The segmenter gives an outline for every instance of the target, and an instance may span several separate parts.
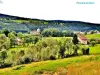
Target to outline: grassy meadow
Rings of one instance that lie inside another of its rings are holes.
[[[94,38],[99,38],[100,40],[100,34],[89,34],[85,36],[89,39]]]
[[[87,55],[85,56],[80,56],[69,58],[54,60],[43,61],[39,62],[35,62],[28,64],[21,65],[10,68],[0,69],[0,74],[3,75],[45,75],[44,73],[46,73],[46,75],[56,75],[55,73],[57,73],[57,75],[66,75],[66,74],[71,75],[78,75],[79,72],[79,75],[83,75],[83,71],[82,73],[83,70],[85,75],[85,73],[88,73],[88,75],[94,75],[96,69],[96,72],[99,68],[100,70],[100,63],[98,63],[100,60],[100,55],[94,55],[96,56],[92,55],[87,56]],[[91,74],[90,69],[91,71],[93,67],[94,70],[93,70]],[[87,70],[84,69],[88,68],[87,69]],[[93,65],[95,66],[90,66]],[[80,70],[82,71],[79,71]]]
[[[91,47],[90,48],[90,54],[95,54],[93,55],[97,54],[100,54],[100,44],[95,45],[97,46]]]

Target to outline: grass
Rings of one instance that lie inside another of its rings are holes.
[[[17,46],[15,48],[11,48],[8,50],[8,54],[11,54],[11,51],[15,51],[18,52],[22,50],[24,50],[26,53],[28,48],[29,47]]]
[[[88,62],[82,63],[77,63],[69,66],[68,69],[65,70],[69,71],[65,74],[70,75],[100,75],[100,62],[96,61],[92,61]],[[80,67],[81,67],[81,68],[80,69]]]
[[[67,38],[72,39],[72,37],[45,37],[42,39],[48,39],[49,38],[58,40],[65,39]]]
[[[27,48],[28,47],[18,46],[14,48],[10,48],[9,50],[17,50],[15,51],[22,50],[26,50]]]
[[[100,44],[95,45],[94,47],[90,47],[90,54],[100,54]]]
[[[100,40],[100,34],[88,34],[85,36],[89,39],[94,38],[99,38]]]
[[[56,72],[57,68],[62,67],[66,68],[68,65],[72,64],[76,64],[81,62],[81,63],[93,61],[99,61],[100,59],[100,55],[97,55],[93,56],[95,55],[91,55],[89,56],[80,56],[69,58],[55,60],[51,60],[38,62],[35,62],[28,64],[21,65],[10,68],[2,69],[0,69],[0,75],[33,75],[31,74],[35,75],[35,74],[39,75],[40,74],[41,75],[41,73],[48,72],[48,70],[51,74],[52,73]]]

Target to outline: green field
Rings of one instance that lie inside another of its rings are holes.
[[[95,55],[92,55],[88,56],[80,56],[69,58],[62,59],[56,60],[50,61],[52,60],[38,62],[34,62],[26,65],[27,64],[23,65],[22,65],[10,68],[2,69],[0,71],[0,75],[36,75],[34,74],[38,75],[41,75],[41,73],[46,72],[52,73],[56,72],[57,68],[62,67],[66,69],[66,71],[67,71],[66,67],[72,64],[84,63],[87,62],[96,61],[100,61],[100,55],[97,55],[93,56]]]
[[[89,39],[94,38],[99,38],[100,40],[100,34],[88,34],[85,36]]]
[[[100,44],[95,45],[97,46],[91,47],[90,48],[90,54],[100,54]]]
[[[72,37],[45,37],[42,39],[50,39],[48,38],[59,40],[69,38],[67,39],[72,39]]]
[[[27,47],[19,46],[18,46],[14,48],[10,48],[8,51],[8,55],[11,55],[11,51],[20,52],[18,51],[24,50],[26,53],[28,48]]]

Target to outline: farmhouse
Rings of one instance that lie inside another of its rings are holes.
[[[35,35],[39,35],[40,33],[40,29],[39,28],[36,30],[34,30],[30,32],[30,34]]]
[[[88,39],[83,35],[81,34],[77,34],[79,42],[83,44],[87,44],[88,43]]]

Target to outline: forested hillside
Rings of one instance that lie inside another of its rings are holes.
[[[48,20],[42,20],[36,19],[24,18],[20,17],[12,16],[1,14],[0,15],[0,29],[7,29],[11,31],[22,32],[30,32],[32,30],[37,30],[35,29],[40,28],[42,30],[46,28],[56,28],[62,31],[64,30],[79,31],[85,31],[96,30],[100,30],[100,24],[95,24],[83,22],[77,21],[70,21],[56,20],[50,20],[52,21]]]

